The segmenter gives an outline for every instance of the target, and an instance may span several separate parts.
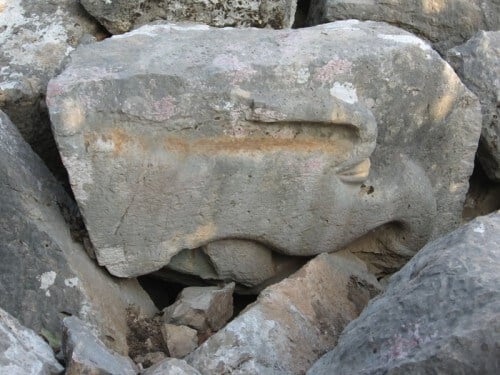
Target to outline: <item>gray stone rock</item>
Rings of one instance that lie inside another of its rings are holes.
[[[138,369],[130,358],[122,356],[110,350],[95,336],[90,327],[86,326],[84,322],[75,317],[68,317],[63,320],[63,350],[66,360],[66,375],[79,375],[83,374],[102,375],[137,375]]]
[[[291,277],[269,287],[262,292],[255,304],[251,305],[225,327],[206,341],[195,351],[185,358],[187,362],[204,374],[243,374],[247,375],[268,374],[303,374],[317,358],[334,347],[345,325],[359,315],[368,300],[379,292],[380,288],[375,277],[367,272],[366,266],[352,255],[322,254],[311,261]]]
[[[57,343],[61,336],[61,320],[68,314],[77,315],[95,325],[113,348],[126,353],[126,317],[125,310],[129,304],[137,304],[150,313],[156,311],[153,303],[135,280],[114,280],[88,257],[81,245],[72,240],[68,225],[61,212],[74,209],[74,204],[53,177],[40,159],[24,141],[15,127],[4,113],[0,111],[0,260],[0,299],[4,309],[19,319],[23,324]]]
[[[142,355],[136,356],[133,361],[143,368],[151,367],[152,366],[162,361],[167,357],[165,353],[163,352],[152,352]]]
[[[314,25],[338,20],[353,19],[383,21],[403,28],[429,40],[441,54],[445,54],[448,49],[464,42],[480,30],[498,30],[500,26],[500,2],[496,0],[444,0],[440,1],[428,0],[363,0],[359,1],[347,0],[312,0],[309,11],[308,23]]]
[[[197,276],[209,281],[234,281],[238,290],[242,292],[256,294],[276,280],[280,280],[298,270],[307,261],[301,258],[283,255],[272,251],[267,247],[253,241],[230,239],[213,242],[199,249],[185,249],[172,258],[167,267],[155,273],[158,277],[169,280],[196,285],[200,281],[196,279],[189,281],[183,274]]]
[[[179,359],[172,358],[168,358],[163,361],[149,368],[140,374],[145,375],[166,375],[164,374],[173,375],[201,375],[198,371],[190,366],[184,361]]]
[[[59,374],[63,372],[63,368],[56,359],[52,350],[46,342],[33,331],[24,327],[13,317],[4,310],[0,308],[0,373],[8,375],[40,375]]]
[[[185,325],[202,332],[209,331],[215,332],[221,328],[233,315],[233,299],[232,295],[234,290],[235,284],[231,283],[222,288],[214,287],[189,287],[182,290],[175,303],[163,310],[163,317],[165,322],[178,325]]]
[[[204,0],[180,0],[176,1],[162,0],[81,0],[82,6],[113,34],[118,34],[128,31],[132,28],[156,20],[164,20],[174,22],[186,21],[203,23],[218,27],[230,26],[251,27],[290,28],[294,21],[297,0]]]
[[[170,356],[174,358],[182,358],[197,348],[198,344],[198,334],[196,330],[189,327],[180,325],[165,324],[161,326],[161,331]]]
[[[500,182],[500,62],[500,31],[492,32],[481,31],[466,43],[449,51],[447,55],[447,59],[455,69],[462,80],[478,97],[482,105],[483,125],[478,155],[480,161],[485,171],[491,179]]]
[[[79,47],[67,69],[49,84],[48,97],[53,129],[100,263],[116,276],[129,277],[158,270],[183,249],[195,249],[220,240],[235,239],[254,241],[284,255],[309,256],[341,249],[365,234],[376,236],[364,253],[379,251],[400,266],[433,236],[458,225],[481,129],[480,105],[474,95],[467,90],[449,65],[423,41],[402,30],[381,23],[344,21],[301,30],[215,29],[204,26],[149,25],[91,46]]]
[[[324,356],[308,371],[308,375],[353,374],[496,374],[500,372],[500,257],[500,212],[478,218],[454,232],[428,244],[402,269],[391,278],[385,292],[370,303],[359,317],[348,325],[334,350]]]
[[[45,102],[45,94],[48,81],[61,71],[70,52],[83,40],[99,34],[98,24],[89,18],[77,0],[42,1],[18,0],[3,0],[0,5],[0,109],[6,112],[19,129],[21,133],[39,155],[52,167],[59,163],[57,151],[50,128],[48,113]]]

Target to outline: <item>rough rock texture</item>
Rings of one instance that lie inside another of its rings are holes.
[[[235,283],[231,283],[222,288],[214,287],[189,287],[182,290],[175,303],[163,310],[164,314],[163,317],[165,322],[180,325],[185,325],[193,328],[199,331],[210,331],[214,332],[218,330],[230,319],[233,314],[233,294]]]
[[[481,128],[480,106],[476,98],[465,88],[448,64],[420,39],[400,29],[380,23],[348,21],[295,30],[213,29],[203,26],[148,25],[127,34],[114,37],[90,47],[80,46],[68,68],[49,84],[48,100],[54,133],[99,260],[113,275],[129,277],[160,269],[183,249],[194,249],[220,240],[239,239],[254,241],[285,255],[309,256],[338,250],[376,228],[382,228],[366,253],[376,249],[402,264],[427,242],[428,238],[458,225]]]
[[[368,273],[364,264],[352,255],[322,254],[311,261],[294,275],[264,290],[255,304],[251,305],[219,332],[212,336],[201,346],[186,358],[187,362],[204,374],[288,374],[303,374],[317,358],[334,346],[344,327],[351,320],[358,316],[370,298],[377,294],[380,286],[374,276]]]
[[[33,331],[22,326],[16,319],[0,308],[0,373],[12,375],[41,375],[58,374],[62,373],[63,368],[56,359],[52,350],[48,344],[40,337],[36,335]]]
[[[146,371],[142,372],[142,375],[166,375],[164,374],[173,375],[201,375],[198,371],[190,366],[184,361],[179,359],[172,358],[168,358],[163,361],[147,369]]]
[[[459,229],[427,245],[401,270],[391,278],[384,293],[370,303],[360,316],[347,327],[334,350],[323,357],[310,369],[308,375],[353,374],[498,374],[500,370],[500,288],[500,212],[478,218]]]
[[[175,1],[165,0],[81,0],[82,6],[113,34],[117,34],[129,31],[132,27],[145,24],[155,20],[164,20],[176,22],[181,21],[197,22],[219,27],[228,26],[290,28],[294,21],[297,0],[179,0]]]
[[[1,0],[0,8],[0,109],[6,112],[19,129],[23,136],[51,167],[60,162],[50,129],[49,119],[45,102],[45,93],[48,81],[61,71],[69,54],[77,44],[85,40],[89,41],[100,33],[96,22],[90,19],[77,0],[37,1],[25,0]]]
[[[462,80],[478,97],[482,105],[483,125],[478,155],[480,161],[485,171],[491,179],[500,182],[500,62],[500,31],[494,32],[480,32],[466,43],[449,51],[447,55],[447,59],[455,69]]]
[[[198,335],[197,331],[187,326],[182,326],[169,324],[165,324],[160,328],[167,347],[170,357],[181,358],[192,352],[198,345]]]
[[[79,375],[83,374],[102,375],[136,375],[138,370],[131,359],[120,355],[107,348],[102,341],[97,338],[89,327],[79,319],[75,317],[68,317],[63,320],[63,350],[66,360],[66,375]]]
[[[94,264],[80,245],[72,240],[67,224],[60,210],[71,211],[74,204],[58,184],[40,159],[23,139],[4,113],[0,112],[0,298],[4,309],[19,319],[24,325],[42,334],[48,339],[60,339],[61,319],[68,314],[77,315],[97,326],[103,337],[108,337],[107,343],[119,351],[126,352],[127,347],[125,337],[126,328],[125,311],[129,303],[137,304],[152,313],[155,309],[153,303],[135,280],[115,280]]]
[[[500,2],[496,0],[364,0],[354,1],[350,0],[311,0],[308,23],[313,25],[337,20],[352,19],[383,21],[403,28],[429,40],[440,53],[445,54],[448,49],[464,42],[480,30],[496,30],[500,28]]]

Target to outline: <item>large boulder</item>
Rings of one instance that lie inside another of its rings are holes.
[[[156,20],[200,22],[218,27],[228,26],[290,28],[294,21],[294,16],[298,0],[179,0],[175,1],[165,0],[81,0],[82,6],[113,34],[118,34],[128,31],[133,28]]]
[[[215,29],[204,26],[149,25],[91,46],[79,47],[67,69],[49,84],[48,99],[54,133],[100,264],[116,276],[129,277],[159,270],[183,249],[195,249],[221,240],[236,239],[254,242],[289,256],[309,256],[338,250],[367,233],[374,238],[362,252],[366,254],[379,249],[386,258],[399,261],[399,266],[424,245],[430,237],[458,225],[481,128],[479,101],[463,85],[449,65],[423,41],[402,30],[382,23],[348,21],[295,30]]]
[[[0,373],[14,375],[43,375],[60,374],[63,372],[63,368],[56,359],[50,346],[44,340],[31,330],[24,327],[12,316],[2,309],[0,309]]]
[[[346,328],[334,350],[324,356],[308,371],[308,375],[353,374],[471,374],[492,375],[500,373],[500,212],[478,218],[458,230],[427,245],[402,269],[390,279],[385,292],[370,303],[359,317]]]
[[[492,32],[482,32],[478,33],[471,39],[464,44],[448,51],[447,58],[463,81],[478,97],[482,105],[483,125],[478,156],[484,170],[491,179],[500,182],[500,62],[500,31]]]
[[[303,374],[317,358],[334,347],[343,329],[350,321],[358,316],[368,301],[381,290],[376,278],[368,272],[364,263],[349,254],[321,254],[311,261],[291,277],[269,287],[262,292],[255,304],[251,305],[219,332],[212,336],[201,346],[185,358],[188,363],[199,370],[203,374],[237,374],[256,375],[265,374],[282,375]]]
[[[448,49],[464,42],[480,30],[496,30],[500,28],[500,2],[495,0],[375,0],[355,1],[351,0],[312,0],[309,11],[308,23],[314,25],[338,20],[353,19],[383,21],[403,28],[429,40],[440,53],[445,54]]]
[[[50,129],[50,124],[45,101],[45,94],[48,81],[61,71],[69,54],[80,42],[89,41],[100,35],[99,26],[96,21],[92,20],[80,5],[78,0],[37,1],[27,0],[2,0],[0,6],[0,109],[6,112],[19,129],[22,135],[34,149],[53,169],[60,165],[57,150]]]
[[[53,177],[40,159],[23,139],[4,113],[0,112],[0,184],[1,188],[0,201],[0,298],[4,309],[16,317],[25,325],[57,343],[61,336],[61,319],[68,315],[76,315],[96,326],[97,330],[110,346],[122,352],[127,352],[126,334],[127,328],[125,311],[129,304],[141,306],[145,312],[153,313],[156,308],[136,280],[117,280],[111,277],[90,259],[81,245],[73,241],[68,226],[60,210],[71,211],[74,204]]]

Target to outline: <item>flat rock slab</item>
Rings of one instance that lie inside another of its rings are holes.
[[[359,317],[346,328],[334,350],[324,356],[308,371],[307,375],[353,374],[489,374],[494,375],[500,373],[500,250],[500,212],[478,218],[459,229],[427,245],[402,269],[391,278],[384,293],[370,303]]]
[[[52,350],[48,344],[39,336],[33,331],[22,326],[19,321],[0,308],[0,373],[14,375],[42,375],[61,374],[64,369],[56,359]]]
[[[66,359],[66,375],[79,375],[83,374],[102,375],[137,375],[138,369],[131,359],[120,355],[114,352],[105,346],[103,342],[96,337],[89,326],[76,317],[68,317],[63,320],[63,345],[62,349]]]
[[[50,164],[56,163],[57,152],[50,129],[49,119],[45,102],[45,93],[48,81],[61,71],[71,51],[82,41],[90,41],[101,32],[98,24],[88,16],[77,0],[38,1],[24,0],[1,0],[0,5],[0,108],[7,113],[25,138],[39,155]]]
[[[311,261],[291,277],[267,288],[260,295],[256,303],[248,307],[225,327],[206,341],[202,346],[185,358],[188,363],[199,370],[203,374],[234,374],[257,375],[266,374],[282,375],[303,374],[317,358],[335,346],[340,334],[349,321],[358,316],[368,301],[380,291],[380,287],[374,276],[369,273],[363,263],[351,255],[321,254]]]
[[[156,20],[164,20],[172,22],[188,21],[207,24],[218,27],[230,26],[251,27],[290,28],[294,21],[294,16],[298,0],[179,0],[175,1],[163,0],[81,0],[82,6],[113,34],[118,34],[128,31],[134,27],[146,24]]]
[[[61,337],[61,321],[68,314],[79,316],[95,325],[103,337],[108,337],[111,345],[120,352],[127,352],[126,333],[127,328],[125,311],[130,303],[140,306],[148,313],[154,313],[156,309],[149,297],[135,280],[114,280],[90,259],[81,245],[73,241],[62,211],[70,212],[75,209],[74,203],[50,173],[42,161],[22,138],[18,131],[5,114],[0,111],[0,260],[0,300],[4,309],[19,319],[23,324],[57,343]]]
[[[483,116],[483,125],[478,155],[484,170],[491,179],[500,182],[500,62],[500,31],[485,32],[481,31],[464,44],[450,50],[447,54],[447,59],[455,69],[462,80],[478,97],[481,103]]]
[[[404,262],[433,236],[459,224],[481,127],[480,105],[475,97],[464,87],[449,65],[423,41],[404,31],[382,23],[346,21],[306,29],[288,30],[248,29],[217,29],[206,26],[149,25],[76,51],[68,68],[48,85],[48,102],[56,140],[100,263],[116,276],[129,277],[158,270],[183,249],[194,249],[220,240],[237,239],[253,241],[284,255],[309,256],[338,250],[377,228],[384,228],[373,246],[381,246],[390,258]]]
[[[442,0],[438,1],[428,0],[373,0],[363,1],[341,0],[312,0],[309,10],[308,23],[314,25],[338,20],[353,19],[383,21],[403,28],[429,40],[440,53],[445,54],[448,49],[464,42],[480,30],[498,30],[500,26],[500,3],[496,0]]]

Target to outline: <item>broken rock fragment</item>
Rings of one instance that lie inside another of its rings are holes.
[[[22,326],[19,321],[2,309],[0,308],[0,374],[39,375],[52,375],[63,373],[63,368],[56,359],[52,350],[48,344],[39,336],[33,331]]]
[[[484,170],[490,179],[500,182],[500,64],[500,31],[485,32],[481,31],[464,44],[450,50],[447,55],[447,59],[455,69],[462,80],[478,97],[482,105],[483,124],[478,152],[479,159]]]
[[[459,229],[428,244],[397,273],[391,277],[384,293],[370,303],[358,318],[348,325],[335,348],[316,362],[307,375],[355,374],[393,374],[397,375],[412,374],[498,374],[500,367],[500,272],[500,211],[490,215],[477,218]]]
[[[334,347],[343,329],[350,321],[358,316],[370,299],[380,291],[380,286],[374,276],[368,272],[364,263],[351,255],[321,254],[312,260],[296,273],[290,277],[265,289],[260,295],[256,303],[248,307],[225,327],[209,338],[196,350],[185,358],[188,363],[199,370],[203,374],[221,374],[228,373],[252,375],[269,374],[284,375],[303,374],[317,358]]]
[[[130,304],[140,306],[144,314],[153,314],[156,310],[154,304],[136,280],[120,280],[113,278],[90,259],[81,245],[73,241],[66,219],[62,212],[70,213],[76,209],[75,205],[41,160],[24,140],[6,115],[0,111],[0,260],[0,300],[4,309],[18,318],[21,323],[47,338],[55,347],[60,345],[62,319],[69,314],[77,316],[97,327],[100,335],[114,349],[122,353],[127,353],[126,333],[127,328],[125,311]]]
[[[168,350],[169,356],[175,358],[181,358],[192,352],[198,345],[198,332],[190,327],[181,325],[165,324],[161,328],[162,334]]]
[[[138,369],[130,358],[119,355],[106,347],[103,342],[98,339],[84,322],[75,317],[68,317],[63,320],[63,350],[66,360],[66,375],[73,375],[89,374],[96,375],[137,375]]]
[[[231,317],[233,313],[233,294],[235,283],[231,283],[222,288],[216,287],[189,287],[182,290],[175,303],[163,310],[163,318],[165,322],[178,325],[185,325],[202,332],[210,331],[214,332],[220,329]]]
[[[196,375],[200,375],[200,373],[195,369],[182,360],[174,358],[166,358],[166,359],[142,372],[141,375]]]

